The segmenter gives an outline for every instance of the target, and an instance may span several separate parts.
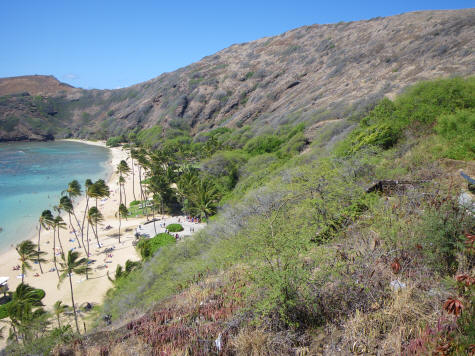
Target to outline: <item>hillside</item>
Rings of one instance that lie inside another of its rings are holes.
[[[27,93],[32,96],[42,95],[43,96],[52,96],[73,91],[75,89],[68,84],[59,82],[54,76],[33,75],[35,76],[25,76],[4,78],[0,78],[0,96]]]
[[[132,87],[118,90],[72,90],[47,96],[19,93],[2,96],[0,105],[17,112],[6,132],[15,139],[19,124],[25,136],[32,124],[38,137],[107,137],[109,146],[120,146],[129,157],[118,164],[119,201],[109,196],[110,188],[103,180],[70,183],[65,192],[77,199],[88,196],[90,207],[81,211],[63,196],[61,206],[88,220],[86,225],[77,222],[77,235],[89,239],[102,228],[99,200],[108,197],[117,204],[117,224],[133,215],[140,227],[126,236],[141,257],[106,271],[112,285],[99,305],[76,305],[73,296],[89,282],[73,283],[70,274],[103,274],[102,256],[95,258],[79,250],[61,256],[61,276],[70,279],[71,309],[58,304],[50,311],[41,304],[46,292],[21,283],[0,310],[7,355],[110,355],[475,355],[475,125],[474,28],[475,10],[429,11],[349,23],[304,27],[279,36],[233,46],[189,66]],[[121,177],[131,174],[140,187],[127,199],[120,191]],[[39,253],[33,244],[29,260],[34,262]],[[162,223],[165,214],[174,216],[173,224]],[[184,238],[173,233],[187,229],[192,234]],[[146,235],[142,228],[153,220],[153,226]],[[195,222],[207,224],[195,232]],[[97,253],[112,254],[110,248]],[[28,112],[41,115],[31,119]]]
[[[104,138],[159,125],[167,131],[171,128],[196,133],[223,126],[232,127],[252,126],[254,131],[266,130],[268,124],[274,127],[283,124],[305,123],[312,137],[311,126],[322,121],[360,115],[385,95],[391,97],[409,85],[422,80],[458,75],[462,76],[473,74],[475,67],[475,57],[471,49],[475,47],[475,9],[451,11],[425,11],[355,22],[306,26],[279,35],[232,46],[188,66],[136,85],[118,90],[85,90],[69,88],[50,77],[23,77],[0,80],[0,141],[54,136],[60,137]],[[17,95],[24,92],[30,92],[30,96]]]
[[[381,355],[471,355],[475,351],[473,322],[475,314],[475,189],[459,172],[475,178],[475,77],[438,80],[418,83],[393,100],[383,99],[343,138],[335,139],[333,131],[316,131],[316,141],[303,153],[291,149],[303,126],[285,128],[272,135],[242,136],[243,148],[230,145],[242,130],[215,129],[201,142],[167,140],[154,150],[138,146],[133,137],[126,148],[146,173],[146,186],[152,193],[151,207],[172,214],[192,215],[207,220],[207,226],[190,237],[176,242],[166,234],[138,238],[137,249],[143,258],[137,263],[128,262],[112,276],[114,285],[108,292],[102,305],[81,312],[82,321],[95,320],[87,333],[76,334],[70,326],[44,328],[33,319],[25,317],[18,322],[18,334],[26,341],[15,343],[12,335],[7,350],[14,354],[49,352],[54,347],[53,355]],[[130,203],[133,214],[150,215],[145,208],[136,210]],[[6,311],[14,317],[23,316],[12,307]],[[164,236],[172,240],[163,244]]]

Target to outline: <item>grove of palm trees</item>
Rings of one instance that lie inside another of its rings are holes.
[[[57,205],[53,206],[56,216],[48,208],[42,212],[38,221],[38,244],[26,239],[17,246],[21,276],[21,283],[14,292],[10,294],[10,302],[0,306],[0,320],[5,321],[9,332],[8,341],[17,340],[21,348],[27,349],[34,346],[32,342],[42,335],[55,335],[63,341],[83,332],[81,325],[78,306],[74,299],[75,287],[71,278],[73,274],[79,277],[83,274],[88,281],[98,273],[93,271],[98,264],[91,257],[96,249],[103,245],[100,239],[100,225],[105,220],[98,203],[110,197],[111,189],[102,178],[94,182],[89,179],[85,181],[83,190],[82,184],[73,178],[62,193]],[[134,167],[138,168],[138,181],[141,200],[127,203],[126,178],[133,172],[125,159],[120,160],[115,172],[117,176],[118,205],[115,216],[118,221],[117,243],[121,245],[121,229],[123,220],[128,221],[131,215],[130,209],[134,210],[134,217],[152,218],[156,234],[156,214],[184,214],[205,219],[215,214],[220,195],[209,179],[200,178],[199,169],[192,169],[189,162],[194,160],[198,163],[199,158],[191,156],[186,159],[186,165],[180,164],[181,156],[168,151],[152,150],[140,146],[140,142],[131,142],[123,148],[128,151],[130,161],[135,160]],[[58,289],[68,278],[71,303],[71,308],[58,299],[49,311],[41,301],[45,296],[44,290],[28,286],[26,278],[38,278],[38,273],[34,277],[29,274],[34,265],[38,265],[41,275],[45,273],[54,273],[57,277]],[[114,283],[124,278],[131,272],[141,267],[141,263],[126,260],[124,272],[121,266],[117,266]],[[17,302],[26,287],[37,298],[20,302],[24,311],[17,311]],[[52,241],[46,241],[50,248],[44,250],[45,242],[41,238],[44,232],[52,232]],[[76,247],[65,248],[65,235],[63,231],[69,231],[67,245],[71,247],[71,242]],[[85,202],[85,209],[79,209],[77,204],[83,197]],[[50,270],[43,271],[43,265],[52,263]],[[67,316],[69,312],[73,317],[73,325]],[[51,260],[46,259],[45,256],[51,256]]]

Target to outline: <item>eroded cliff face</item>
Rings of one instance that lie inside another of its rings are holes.
[[[391,97],[411,84],[422,80],[459,75],[466,76],[474,73],[475,59],[473,52],[475,45],[475,9],[451,11],[425,11],[355,22],[307,26],[292,30],[281,35],[232,46],[188,66],[136,85],[118,90],[84,90],[70,87],[47,76],[43,86],[41,76],[10,78],[0,80],[0,140],[54,136],[61,137],[92,137],[103,138],[122,133],[135,128],[147,128],[157,125],[190,130],[192,134],[215,127],[252,125],[257,131],[267,125],[305,122],[311,126],[325,120],[344,119],[363,111],[385,95]]]

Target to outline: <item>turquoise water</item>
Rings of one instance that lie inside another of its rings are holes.
[[[73,142],[57,141],[55,142],[25,143],[0,143],[0,226],[2,230],[0,234],[0,251],[7,249],[10,245],[15,244],[29,237],[35,231],[39,215],[45,209],[49,209],[58,204],[61,193],[72,179],[77,179],[84,187],[84,181],[88,178],[95,180],[100,178],[107,179],[109,172],[110,151],[102,147]]]

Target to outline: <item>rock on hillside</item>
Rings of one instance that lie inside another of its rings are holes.
[[[75,90],[43,98],[43,105],[55,113],[53,118],[41,108],[42,118],[46,116],[52,134],[57,136],[106,137],[123,133],[131,129],[149,128],[155,125],[190,130],[192,134],[221,126],[234,126],[251,125],[256,131],[281,124],[305,122],[310,126],[325,120],[344,119],[365,110],[385,95],[392,96],[411,84],[423,80],[457,75],[466,76],[474,73],[475,65],[473,50],[475,43],[475,9],[449,11],[425,11],[363,21],[301,27],[274,37],[263,38],[252,42],[234,45],[188,66],[136,85],[118,90]],[[0,106],[0,137],[6,138],[2,122],[7,119],[5,106]],[[32,115],[25,111],[16,125],[10,124],[14,133],[22,121]]]

